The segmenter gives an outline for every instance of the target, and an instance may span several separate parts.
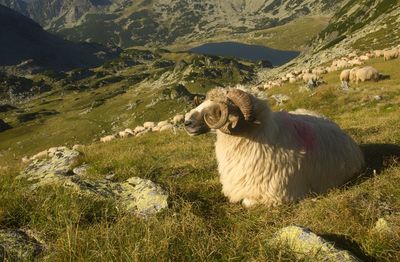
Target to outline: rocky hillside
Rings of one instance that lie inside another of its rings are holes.
[[[260,75],[262,79],[273,77],[276,75],[294,68],[302,69],[315,67],[326,64],[337,58],[347,55],[352,52],[367,51],[391,48],[400,44],[400,0],[363,0],[361,1],[350,1],[345,5],[334,15],[329,24],[311,43],[307,51],[297,58],[284,66],[275,70],[261,72]]]
[[[79,44],[64,40],[43,30],[41,26],[30,19],[10,9],[0,5],[0,65],[10,71],[34,71],[44,69],[64,70],[79,67],[100,65],[108,59],[115,57],[119,51],[106,48],[96,44]]]
[[[280,1],[276,0],[246,0],[224,1],[209,0],[203,1],[183,0],[157,0],[151,1],[143,0],[139,1],[123,0],[67,1],[61,0],[31,0],[25,7],[20,0],[1,0],[0,3],[5,4],[31,17],[47,29],[61,34],[70,40],[87,41],[116,45],[123,47],[138,45],[162,45],[185,41],[192,41],[198,39],[206,39],[211,36],[227,32],[231,34],[273,27],[287,23],[301,16],[312,15],[330,14],[348,0],[342,0],[338,1],[316,0],[299,1],[289,0]]]

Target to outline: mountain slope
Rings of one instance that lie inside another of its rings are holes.
[[[75,67],[92,66],[98,65],[104,62],[108,57],[113,57],[113,53],[101,46],[93,44],[79,44],[66,41],[43,30],[40,25],[16,12],[10,9],[0,5],[0,58],[0,66],[14,66],[22,63],[32,65],[45,69],[70,69]]]
[[[269,28],[284,24],[301,16],[312,15],[330,14],[349,0],[334,1],[318,0],[297,1],[293,0],[239,0],[231,1],[209,0],[202,1],[186,0],[163,0],[145,1],[118,0],[76,1],[54,0],[31,0],[26,9],[29,16],[40,23],[47,29],[61,34],[69,39],[79,41],[83,40],[126,47],[137,45],[161,45],[185,42],[201,39],[207,39],[212,36],[227,32],[231,34]]]

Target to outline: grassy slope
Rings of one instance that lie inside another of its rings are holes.
[[[268,241],[279,228],[293,224],[305,226],[320,234],[326,235],[364,258],[372,258],[382,261],[400,261],[400,214],[400,166],[395,164],[376,176],[345,188],[333,190],[327,195],[272,209],[262,207],[246,210],[236,204],[229,204],[221,192],[213,149],[214,134],[192,138],[181,131],[177,133],[151,134],[141,137],[115,141],[108,144],[94,143],[86,148],[84,161],[92,165],[88,177],[95,180],[113,172],[117,181],[133,176],[145,177],[161,184],[170,194],[170,209],[154,217],[145,220],[116,214],[112,203],[98,199],[81,198],[75,193],[64,189],[46,188],[32,192],[26,191],[23,181],[17,182],[12,179],[21,167],[0,160],[4,170],[0,181],[0,227],[21,227],[31,229],[49,244],[45,259],[49,261],[75,260],[82,261],[130,261],[134,260],[151,261],[187,261],[234,260],[275,261],[293,259],[284,249],[276,249],[268,245]],[[400,76],[397,72],[400,60],[385,62],[379,59],[368,62],[386,74],[391,75],[391,79],[376,83],[366,83],[355,86],[348,92],[339,91],[338,72],[327,74],[324,79],[330,84],[322,86],[313,94],[298,92],[299,84],[286,86],[269,92],[289,94],[292,98],[284,109],[303,107],[316,110],[334,119],[360,143],[391,143],[400,144],[400,116],[398,106],[400,102]],[[388,235],[371,230],[381,216],[389,222],[393,233]],[[383,100],[374,102],[373,95],[383,95]]]
[[[71,146],[78,143],[86,144],[103,135],[103,131],[107,134],[111,134],[129,127],[133,128],[147,121],[157,121],[169,119],[175,115],[186,111],[190,106],[191,102],[173,99],[161,101],[150,107],[151,102],[160,97],[163,90],[175,85],[184,78],[179,72],[173,75],[177,78],[171,82],[159,80],[161,75],[166,71],[172,72],[174,68],[158,69],[153,68],[151,64],[130,67],[120,72],[122,81],[95,89],[90,89],[82,91],[64,91],[65,86],[55,87],[53,91],[31,101],[17,105],[25,113],[39,112],[43,110],[55,111],[59,114],[39,118],[33,121],[22,123],[18,123],[19,110],[8,113],[0,113],[0,118],[11,124],[14,128],[6,132],[0,133],[0,153],[6,161],[19,162],[24,155],[31,155],[37,152],[53,146],[66,145]],[[204,93],[212,86],[229,84],[232,80],[234,85],[241,80],[237,67],[232,71],[233,77],[229,79],[227,67],[219,65],[208,67],[214,69],[218,69],[224,72],[222,78],[214,79],[198,76],[185,84],[192,93]],[[194,60],[202,57],[185,53],[166,53],[163,58],[174,61],[186,60],[189,64]],[[143,73],[151,74],[144,83],[134,84],[129,84],[129,78]],[[85,114],[83,113],[95,103],[101,104]],[[100,80],[88,78],[83,81],[91,84]],[[201,72],[206,67],[198,67],[192,71]],[[129,110],[129,104],[138,104]],[[117,93],[123,89],[126,93]],[[95,70],[102,71],[103,67]]]

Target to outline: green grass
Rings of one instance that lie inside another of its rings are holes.
[[[0,227],[23,228],[30,229],[48,245],[40,260],[49,261],[244,261],[292,261],[296,259],[286,250],[270,246],[269,241],[276,231],[285,226],[294,224],[308,227],[317,233],[336,240],[338,245],[350,250],[363,259],[374,259],[378,261],[400,261],[400,188],[400,165],[394,163],[372,178],[359,180],[356,184],[333,190],[326,195],[275,208],[258,207],[247,210],[236,204],[230,204],[221,192],[213,146],[215,139],[213,134],[191,138],[182,131],[150,134],[137,138],[129,138],[105,144],[95,142],[84,148],[82,161],[92,165],[86,179],[100,179],[109,174],[115,174],[114,180],[120,181],[133,176],[148,178],[161,185],[169,194],[170,208],[153,217],[142,219],[116,213],[114,202],[80,196],[75,192],[61,188],[51,187],[41,188],[34,191],[27,190],[28,182],[13,179],[23,167],[19,160],[19,155],[33,153],[63,141],[73,145],[73,136],[82,133],[90,140],[85,128],[89,127],[80,121],[69,128],[65,127],[76,122],[74,108],[84,103],[91,94],[82,94],[78,101],[72,92],[63,98],[65,103],[54,102],[54,107],[61,111],[70,112],[70,119],[57,116],[47,119],[41,128],[38,123],[32,123],[33,134],[22,129],[16,129],[13,137],[10,132],[1,134],[1,146],[7,145],[12,149],[1,152],[3,157],[0,161]],[[385,62],[381,58],[367,62],[385,74],[389,74],[392,79],[374,83],[364,83],[352,86],[349,92],[339,90],[339,71],[323,76],[328,84],[321,86],[313,93],[302,93],[298,91],[300,84],[287,85],[271,90],[268,94],[282,93],[290,96],[291,100],[282,107],[273,105],[275,110],[303,107],[321,112],[332,118],[360,143],[387,143],[400,144],[400,117],[398,105],[400,101],[400,76],[397,72],[400,60]],[[106,124],[123,111],[119,108],[130,100],[133,90],[88,113],[96,115]],[[377,220],[382,217],[387,220],[392,230],[392,234],[377,233],[373,229]],[[53,131],[64,138],[57,141],[57,136],[49,136]],[[373,99],[373,95],[383,95],[380,102]],[[119,86],[115,85],[104,89],[110,91]],[[15,141],[24,141],[17,145]],[[47,104],[41,107],[51,107]]]

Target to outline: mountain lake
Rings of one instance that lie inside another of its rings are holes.
[[[267,60],[267,61],[271,62],[274,67],[280,66],[290,61],[298,56],[301,52],[293,51],[287,51],[274,49],[259,45],[250,45],[241,43],[233,42],[220,42],[216,43],[206,43],[188,50],[194,53],[208,55],[227,57],[231,57],[239,59],[252,61],[254,62]]]

